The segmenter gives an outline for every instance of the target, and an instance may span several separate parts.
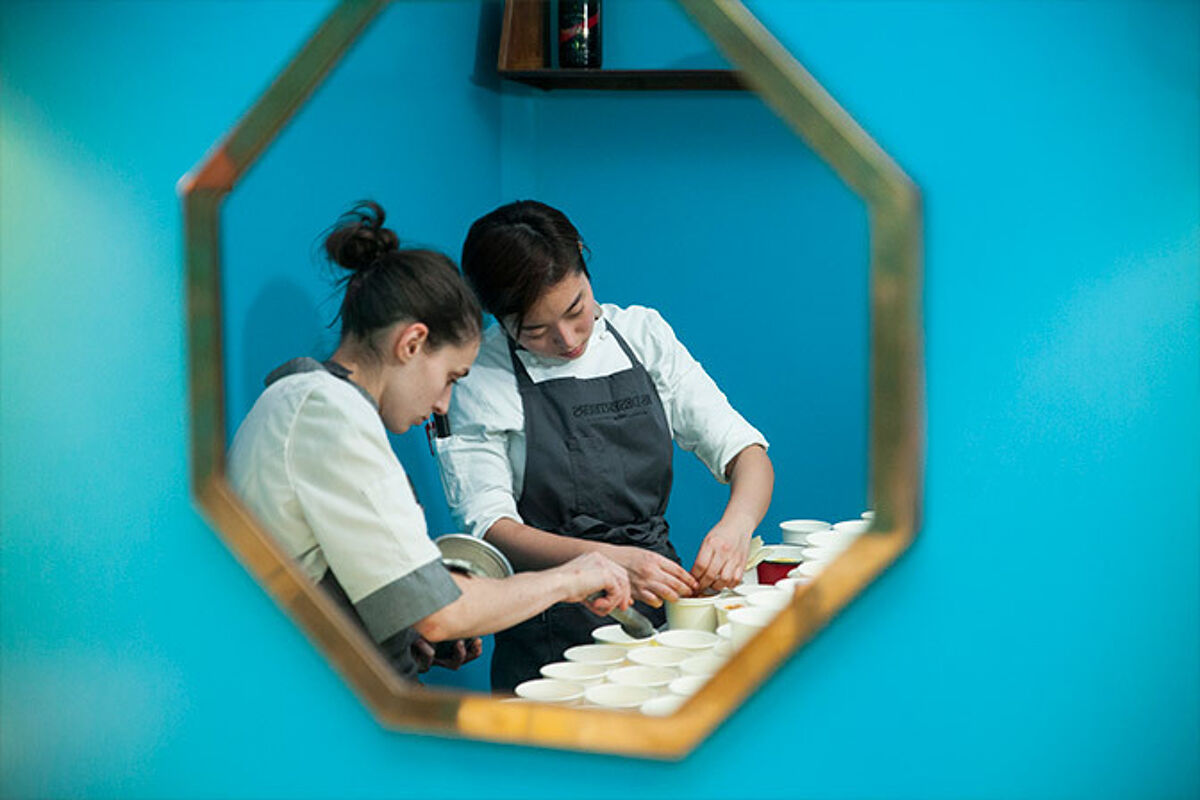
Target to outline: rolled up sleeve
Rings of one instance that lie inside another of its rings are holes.
[[[517,509],[512,468],[509,458],[507,440],[503,434],[496,432],[489,433],[480,428],[461,434],[454,434],[437,440],[437,451],[444,491],[454,519],[463,531],[481,539],[496,521],[509,517],[518,522],[523,521]]]
[[[682,449],[694,453],[706,466],[719,482],[727,483],[726,469],[731,461],[748,446],[757,445],[767,448],[769,444],[762,434],[735,410],[715,382],[676,337],[670,325],[654,310],[646,309],[646,331],[644,359],[662,396],[674,439]]]

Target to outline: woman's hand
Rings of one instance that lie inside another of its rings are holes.
[[[699,588],[696,580],[682,567],[669,559],[652,551],[633,546],[614,546],[608,552],[613,559],[624,568],[630,581],[633,598],[657,608],[666,600],[673,600],[693,594]]]
[[[720,590],[733,587],[740,583],[744,573],[753,527],[749,529],[723,521],[712,528],[703,541],[691,572],[698,585],[698,591],[702,592],[709,589]]]
[[[603,617],[616,608],[625,609],[632,604],[631,586],[625,570],[611,559],[597,552],[591,552],[576,557],[554,569],[563,575],[567,582],[567,602],[582,602],[594,613]]]

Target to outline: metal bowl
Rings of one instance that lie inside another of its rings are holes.
[[[463,571],[476,576],[500,579],[513,575],[513,567],[506,557],[499,549],[483,540],[466,534],[446,534],[434,540],[442,555],[442,562],[449,569]]]

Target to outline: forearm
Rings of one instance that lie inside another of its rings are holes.
[[[508,628],[539,613],[555,603],[569,598],[569,584],[565,576],[556,571],[544,571],[518,574],[503,580],[463,576],[455,573],[452,577],[463,592],[458,599],[422,620],[414,626],[421,635],[433,642],[484,635]]]
[[[493,524],[485,534],[486,541],[501,549],[518,570],[536,570],[560,565],[577,556],[590,552],[599,552],[611,556],[611,545],[552,533],[520,523],[510,518],[502,518]]]
[[[726,469],[730,480],[730,496],[719,524],[735,526],[750,533],[758,526],[769,507],[773,491],[774,473],[772,464],[764,448],[759,445],[750,445],[737,454]]]

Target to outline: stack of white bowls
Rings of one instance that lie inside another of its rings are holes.
[[[860,536],[870,528],[874,518],[874,511],[864,511],[858,519],[846,520],[831,524],[820,520],[791,520],[780,524],[784,545],[802,545],[799,566],[789,573],[788,577],[804,582],[810,581],[820,573],[828,563],[834,560]]]

